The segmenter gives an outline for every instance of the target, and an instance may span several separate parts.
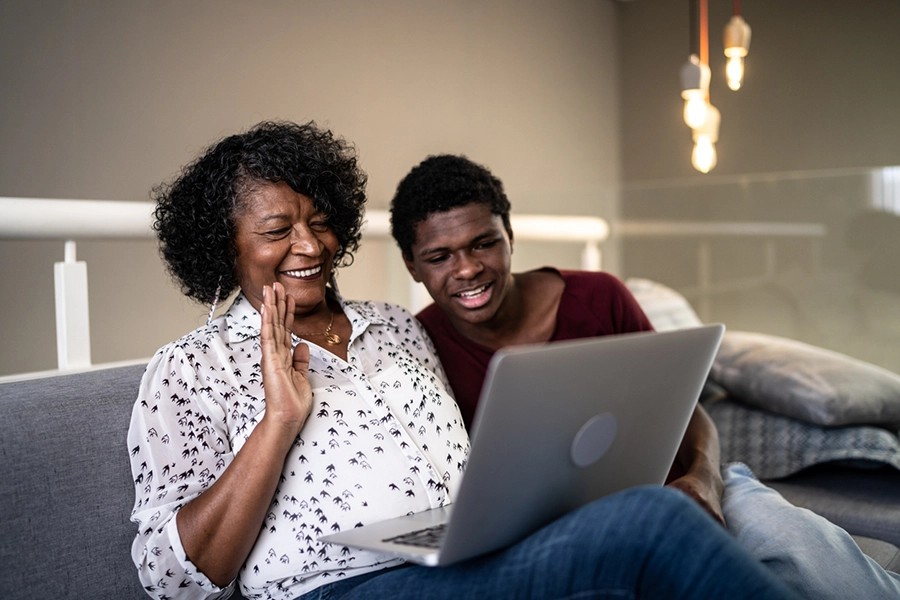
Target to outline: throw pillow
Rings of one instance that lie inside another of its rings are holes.
[[[799,420],[823,426],[836,426],[856,424],[900,425],[900,376],[885,369],[842,354],[784,338],[766,334],[726,331],[709,377],[724,387],[730,396],[747,404]]]
[[[774,479],[789,476],[815,464],[838,461],[858,467],[888,464],[900,470],[900,440],[896,432],[873,426],[857,426],[830,428],[814,425],[752,408],[731,400],[720,400],[703,405],[716,425],[719,435],[722,464],[737,461],[745,462],[760,479]]]
[[[624,283],[635,298],[656,331],[663,331],[700,326],[702,322],[687,300],[679,293],[665,285],[651,280],[640,278],[628,278]]]

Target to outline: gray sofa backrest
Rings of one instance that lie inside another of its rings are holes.
[[[0,384],[0,599],[56,598],[125,600],[149,598],[141,587],[129,552],[136,529],[129,519],[134,497],[126,445],[128,423],[144,367],[139,365],[68,375]]]

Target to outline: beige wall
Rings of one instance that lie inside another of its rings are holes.
[[[688,3],[665,0],[572,0],[555,2],[287,1],[0,1],[0,195],[145,200],[150,186],[168,179],[210,142],[266,118],[317,119],[357,144],[370,179],[371,206],[384,209],[398,179],[428,152],[460,152],[489,165],[505,181],[516,211],[674,219],[812,221],[828,224],[820,275],[810,277],[808,247],[789,244],[779,255],[779,279],[766,289],[717,298],[711,315],[732,327],[781,333],[839,349],[900,371],[900,337],[885,332],[900,331],[900,299],[855,285],[862,258],[842,240],[848,221],[870,201],[866,168],[900,164],[900,74],[895,31],[900,15],[897,1],[757,0],[742,5],[754,33],[744,89],[734,94],[724,86],[720,34],[732,3],[711,2],[712,101],[722,112],[719,164],[709,176],[698,175],[689,165],[690,135],[682,121],[677,74],[688,53]],[[143,357],[204,320],[206,309],[181,298],[168,282],[151,242],[79,241],[78,253],[89,265],[94,362]],[[63,242],[0,242],[0,375],[55,367],[52,262],[62,259]],[[649,276],[675,286],[688,286],[697,277],[694,247],[631,241],[604,248],[605,265],[622,276]],[[403,301],[406,280],[392,243],[368,242],[340,280],[346,295]],[[721,279],[755,273],[760,263],[758,246],[745,242],[714,246],[715,276]],[[551,263],[576,266],[578,249],[519,243],[514,257],[516,269]]]
[[[516,211],[615,216],[619,180],[617,4],[610,0],[421,2],[417,0],[262,1],[98,0],[73,2],[0,0],[0,196],[145,200],[151,186],[168,179],[207,144],[265,118],[320,121],[357,144],[370,179],[371,205],[385,209],[397,180],[428,153],[458,151],[490,166],[505,182]],[[141,358],[203,321],[206,309],[182,299],[167,281],[151,242],[78,242],[79,258],[88,261],[93,362]],[[62,242],[0,242],[0,374],[55,368],[52,262],[62,259]],[[393,244],[365,245],[356,265],[342,274],[342,286],[347,296],[400,299]],[[516,250],[517,268],[577,260],[577,251],[552,254],[545,246],[523,247]]]
[[[721,31],[731,15],[732,2],[710,2],[711,101],[722,112],[717,167],[707,176],[690,167],[691,134],[681,117],[679,70],[689,54],[688,3],[668,0],[635,0],[621,5],[622,141],[623,176],[621,213],[628,219],[809,222],[825,224],[829,232],[818,246],[817,270],[808,244],[789,239],[777,243],[777,276],[760,287],[716,295],[708,318],[723,321],[731,328],[760,331],[796,338],[851,354],[900,372],[900,230],[900,215],[881,214],[884,223],[893,223],[893,233],[880,236],[874,228],[867,232],[868,242],[879,250],[865,250],[848,243],[851,226],[878,199],[872,182],[881,167],[900,165],[900,47],[897,43],[900,5],[896,0],[756,0],[740,5],[753,33],[743,89],[734,93],[725,85]],[[621,275],[649,277],[683,289],[698,281],[697,241],[629,240],[622,245]],[[711,244],[714,283],[761,275],[765,261],[760,240],[719,240]],[[896,205],[900,210],[900,184],[897,180]]]

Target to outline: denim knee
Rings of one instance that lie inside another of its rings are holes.
[[[612,530],[627,530],[627,539],[634,543],[640,540],[652,541],[660,536],[671,532],[673,523],[681,523],[686,517],[690,520],[703,517],[702,510],[686,495],[679,491],[659,486],[642,486],[617,493],[593,502],[565,518],[576,521],[577,532],[593,537],[599,534],[609,535]]]
[[[685,494],[675,489],[662,486],[642,486],[629,489],[609,497],[613,504],[619,510],[638,513],[647,518],[659,520],[665,523],[676,515],[686,512],[692,512],[699,507]]]

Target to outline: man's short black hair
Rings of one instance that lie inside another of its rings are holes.
[[[502,182],[485,167],[474,162],[463,156],[445,154],[428,157],[413,169],[399,184],[391,205],[391,231],[406,259],[412,259],[412,247],[416,240],[416,226],[427,219],[431,214],[446,211],[471,204],[485,204],[492,213],[500,216],[508,234],[512,237],[509,215],[510,205],[504,191]]]

